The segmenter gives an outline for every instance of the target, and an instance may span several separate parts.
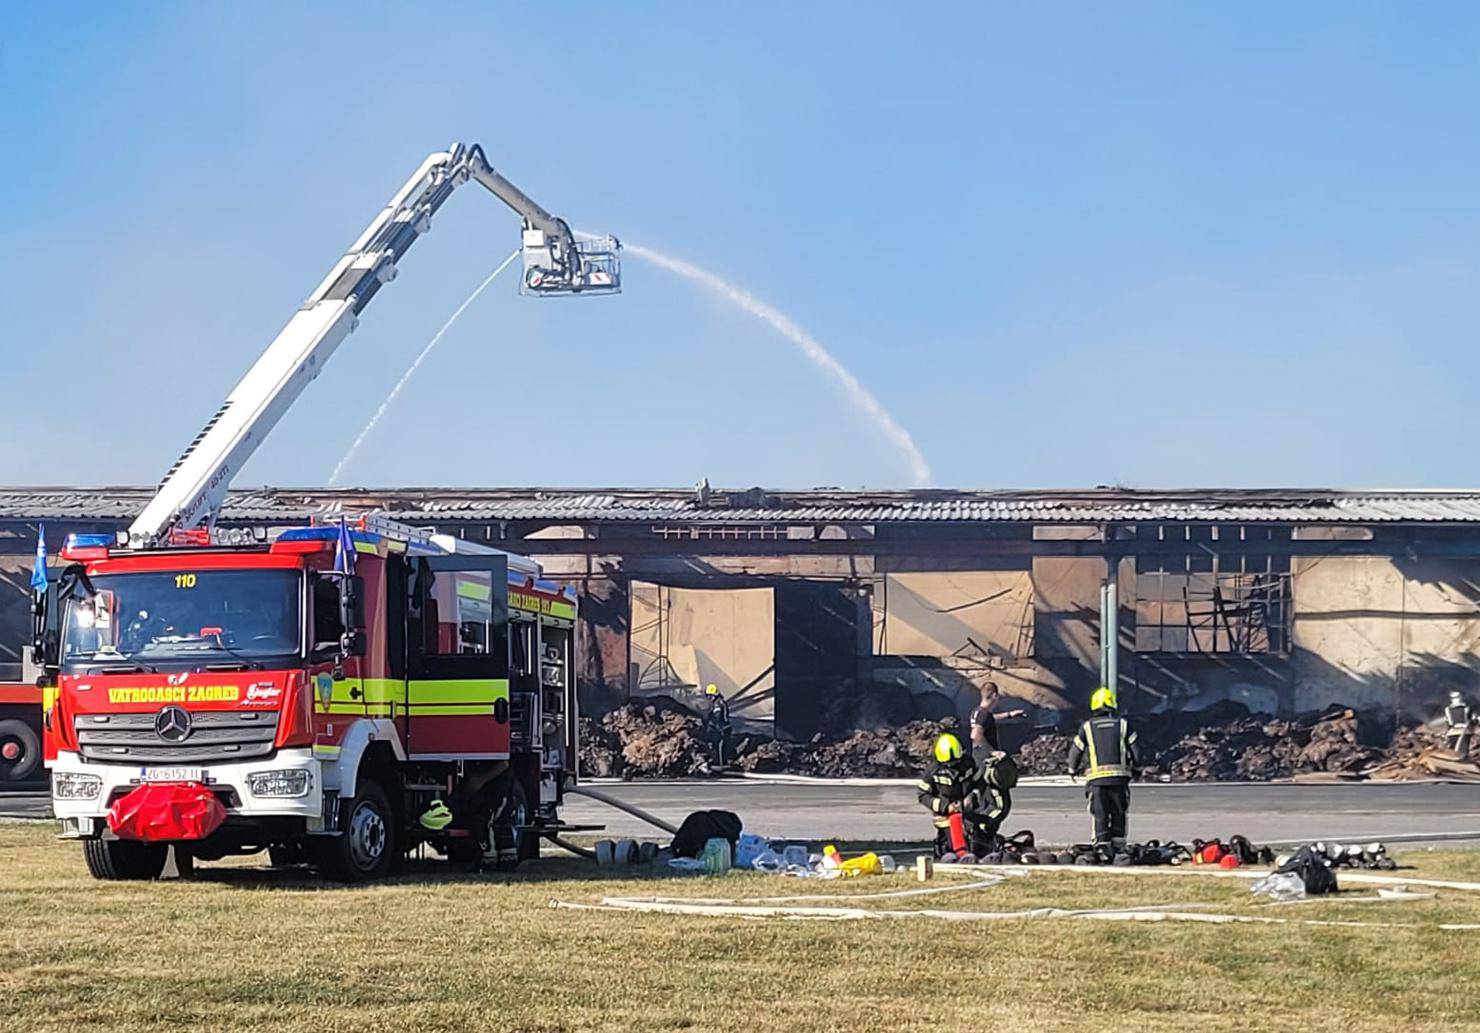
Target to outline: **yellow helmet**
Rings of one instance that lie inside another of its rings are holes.
[[[442,800],[437,799],[420,815],[419,822],[427,830],[438,831],[443,830],[451,823],[453,816],[452,812]]]
[[[941,735],[936,741],[934,748],[934,756],[938,762],[943,763],[958,759],[962,756],[962,747],[958,738],[954,734],[947,733]]]
[[[1118,705],[1115,691],[1103,686],[1095,690],[1091,697],[1090,706],[1092,711],[1107,709],[1116,709]]]
[[[717,685],[713,683],[709,683],[705,688],[706,695],[718,695],[718,690]]]

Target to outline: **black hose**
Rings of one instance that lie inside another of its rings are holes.
[[[596,855],[594,851],[569,842],[555,835],[547,837],[554,844],[571,853],[592,861],[596,861]]]

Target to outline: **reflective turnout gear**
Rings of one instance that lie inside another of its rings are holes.
[[[978,772],[970,759],[959,757],[959,751],[957,757],[940,763],[917,782],[918,799],[921,804],[929,809],[936,832],[937,855],[954,854],[950,832],[951,814],[955,812],[966,814],[968,801],[973,799],[979,783]]]
[[[1126,720],[1111,713],[1101,713],[1082,723],[1072,743],[1068,760],[1070,774],[1078,774],[1083,765],[1086,781],[1092,783],[1109,780],[1129,783],[1138,760],[1136,751],[1137,737]]]
[[[1108,709],[1116,709],[1118,705],[1115,690],[1102,686],[1095,690],[1091,697],[1090,706],[1092,711],[1098,711]]]
[[[726,767],[731,759],[731,740],[732,728],[728,701],[718,693],[716,685],[710,684],[705,688],[709,701],[709,708],[704,719],[705,734],[710,747],[713,765],[718,768]]]
[[[937,738],[934,748],[934,757],[941,764],[946,764],[958,760],[962,757],[962,747],[958,738],[954,734],[946,733]]]
[[[1125,846],[1127,831],[1130,790],[1128,782],[1099,781],[1087,786],[1088,809],[1092,817],[1094,842],[1095,846],[1108,846],[1118,850]]]

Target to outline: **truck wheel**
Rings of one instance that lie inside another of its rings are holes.
[[[372,778],[363,778],[356,796],[342,807],[341,835],[326,840],[321,844],[318,867],[325,877],[344,882],[362,882],[382,877],[389,872],[396,857],[397,839],[394,812],[384,791]]]
[[[150,880],[158,878],[164,869],[167,853],[167,844],[115,840],[87,839],[83,844],[87,867],[94,878],[105,880]]]
[[[31,780],[40,771],[41,749],[39,738],[27,722],[15,719],[0,720],[0,785]]]

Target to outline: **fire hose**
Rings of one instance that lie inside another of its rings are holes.
[[[672,835],[677,834],[677,827],[633,805],[628,804],[600,791],[584,787],[567,787],[566,793],[580,795],[596,800],[630,815]]]

